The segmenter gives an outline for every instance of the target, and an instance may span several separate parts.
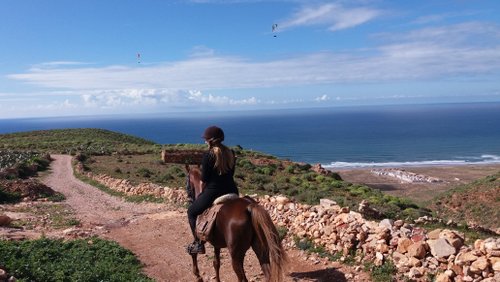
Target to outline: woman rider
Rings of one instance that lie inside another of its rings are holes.
[[[222,129],[216,126],[209,126],[204,132],[202,137],[210,149],[203,156],[201,170],[201,178],[200,183],[204,190],[192,204],[188,209],[188,218],[191,230],[195,239],[193,243],[188,246],[188,253],[205,253],[204,245],[197,237],[195,231],[197,216],[211,206],[215,199],[223,195],[233,193],[239,194],[233,177],[235,169],[235,153],[221,142],[224,140],[224,133]]]

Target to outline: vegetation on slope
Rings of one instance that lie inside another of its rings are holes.
[[[153,142],[132,136],[101,129],[63,129],[55,130],[35,131],[0,135],[0,149],[17,150],[33,150],[72,154],[79,153],[83,160],[85,168],[97,173],[104,173],[117,178],[128,179],[133,183],[148,181],[171,187],[183,187],[185,183],[185,176],[184,166],[180,164],[164,164],[160,159],[160,149],[189,150],[205,149],[203,145],[160,145]],[[242,192],[250,194],[282,194],[292,197],[301,202],[312,204],[318,203],[320,198],[329,198],[341,205],[357,209],[358,204],[363,200],[367,200],[372,206],[380,211],[384,217],[397,218],[414,218],[427,212],[408,200],[384,194],[378,190],[373,189],[363,185],[354,185],[341,180],[336,174],[322,175],[311,170],[311,165],[281,160],[271,156],[252,151],[244,150],[240,147],[235,147],[238,157],[237,171],[235,177]]]
[[[381,192],[363,185],[355,185],[341,180],[337,174],[323,175],[311,170],[311,165],[282,160],[256,152],[235,147],[238,158],[235,178],[241,192],[248,194],[267,194],[271,195],[282,194],[296,199],[301,202],[309,204],[317,204],[321,198],[329,198],[344,206],[349,206],[355,211],[362,200],[367,200],[372,206],[380,211],[383,217],[396,218],[414,218],[429,213],[410,201],[389,195],[385,195]],[[94,173],[110,175],[115,178],[128,179],[131,183],[136,184],[143,182],[151,182],[170,187],[181,188],[185,186],[186,171],[183,164],[163,163],[160,159],[160,151],[156,153],[137,155],[123,155],[119,154],[85,157],[84,168]],[[194,145],[193,150],[201,148]]]
[[[437,197],[430,206],[437,214],[440,217],[454,220],[456,222],[471,224],[476,224],[481,226],[495,229],[500,227],[500,172],[495,174],[472,182],[468,184],[462,185],[447,191]]]
[[[20,151],[35,150],[45,152],[69,154],[74,154],[77,152],[86,152],[90,154],[109,154],[113,152],[120,152],[124,154],[133,153],[150,152],[158,147],[154,142],[133,136],[102,129],[83,128],[85,129],[67,129],[47,130],[24,132],[0,135],[0,150],[16,150]]]

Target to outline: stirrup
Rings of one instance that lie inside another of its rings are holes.
[[[186,249],[189,254],[205,254],[205,248],[204,243],[197,241],[195,241],[187,246]]]

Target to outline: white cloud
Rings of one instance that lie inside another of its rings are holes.
[[[117,89],[113,90],[106,90],[86,91],[81,96],[85,107],[96,108],[115,108],[136,106],[140,107],[149,106],[168,107],[172,108],[179,107],[187,107],[195,105],[202,105],[210,107],[215,106],[244,105],[255,105],[261,102],[254,97],[243,99],[233,99],[229,97],[210,94],[206,94],[198,90],[191,90],[185,91],[181,90],[159,89]]]
[[[343,83],[387,82],[405,80],[456,78],[463,76],[473,77],[481,74],[494,75],[500,71],[500,28],[495,25],[474,23],[465,23],[445,27],[420,29],[402,34],[382,34],[378,37],[389,43],[370,50],[358,50],[348,53],[319,52],[277,60],[265,61],[255,61],[238,57],[218,56],[212,51],[205,52],[206,56],[197,56],[181,61],[134,67],[122,66],[91,67],[78,65],[69,67],[44,67],[39,65],[30,69],[23,73],[11,74],[8,78],[47,88],[47,92],[37,92],[38,96],[77,96],[86,95],[83,101],[88,106],[95,105],[113,107],[121,105],[144,105],[200,103],[206,105],[249,105],[261,102],[256,98],[246,97],[239,99],[211,94],[214,90],[227,89],[248,89]],[[199,50],[211,50],[204,47]],[[491,42],[483,42],[489,38]]]
[[[330,100],[330,97],[327,95],[325,94],[321,96],[315,98],[314,100],[318,102],[326,101]]]
[[[190,55],[192,57],[207,57],[214,56],[215,54],[215,50],[212,49],[205,46],[203,46],[199,45],[201,46],[196,46],[192,48]]]
[[[37,65],[37,67],[44,68],[54,67],[73,66],[87,65],[91,63],[89,63],[74,61],[54,61],[50,62],[45,62]]]
[[[335,3],[328,3],[315,6],[306,6],[299,10],[290,18],[279,24],[280,29],[286,29],[299,26],[307,26],[318,25],[327,26],[329,30],[334,31],[350,28],[360,25],[380,16],[382,11],[366,7],[352,8],[348,8]]]

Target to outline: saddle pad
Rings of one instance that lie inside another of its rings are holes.
[[[223,203],[229,200],[239,198],[239,195],[234,193],[230,194],[226,194],[215,199],[214,204],[197,217],[196,228],[196,234],[199,239],[203,241],[207,241],[213,228],[217,214],[222,206]]]
[[[196,228],[196,234],[199,239],[203,241],[207,241],[215,223],[215,220],[218,212],[222,206],[222,204],[218,204],[210,207],[197,217]]]

